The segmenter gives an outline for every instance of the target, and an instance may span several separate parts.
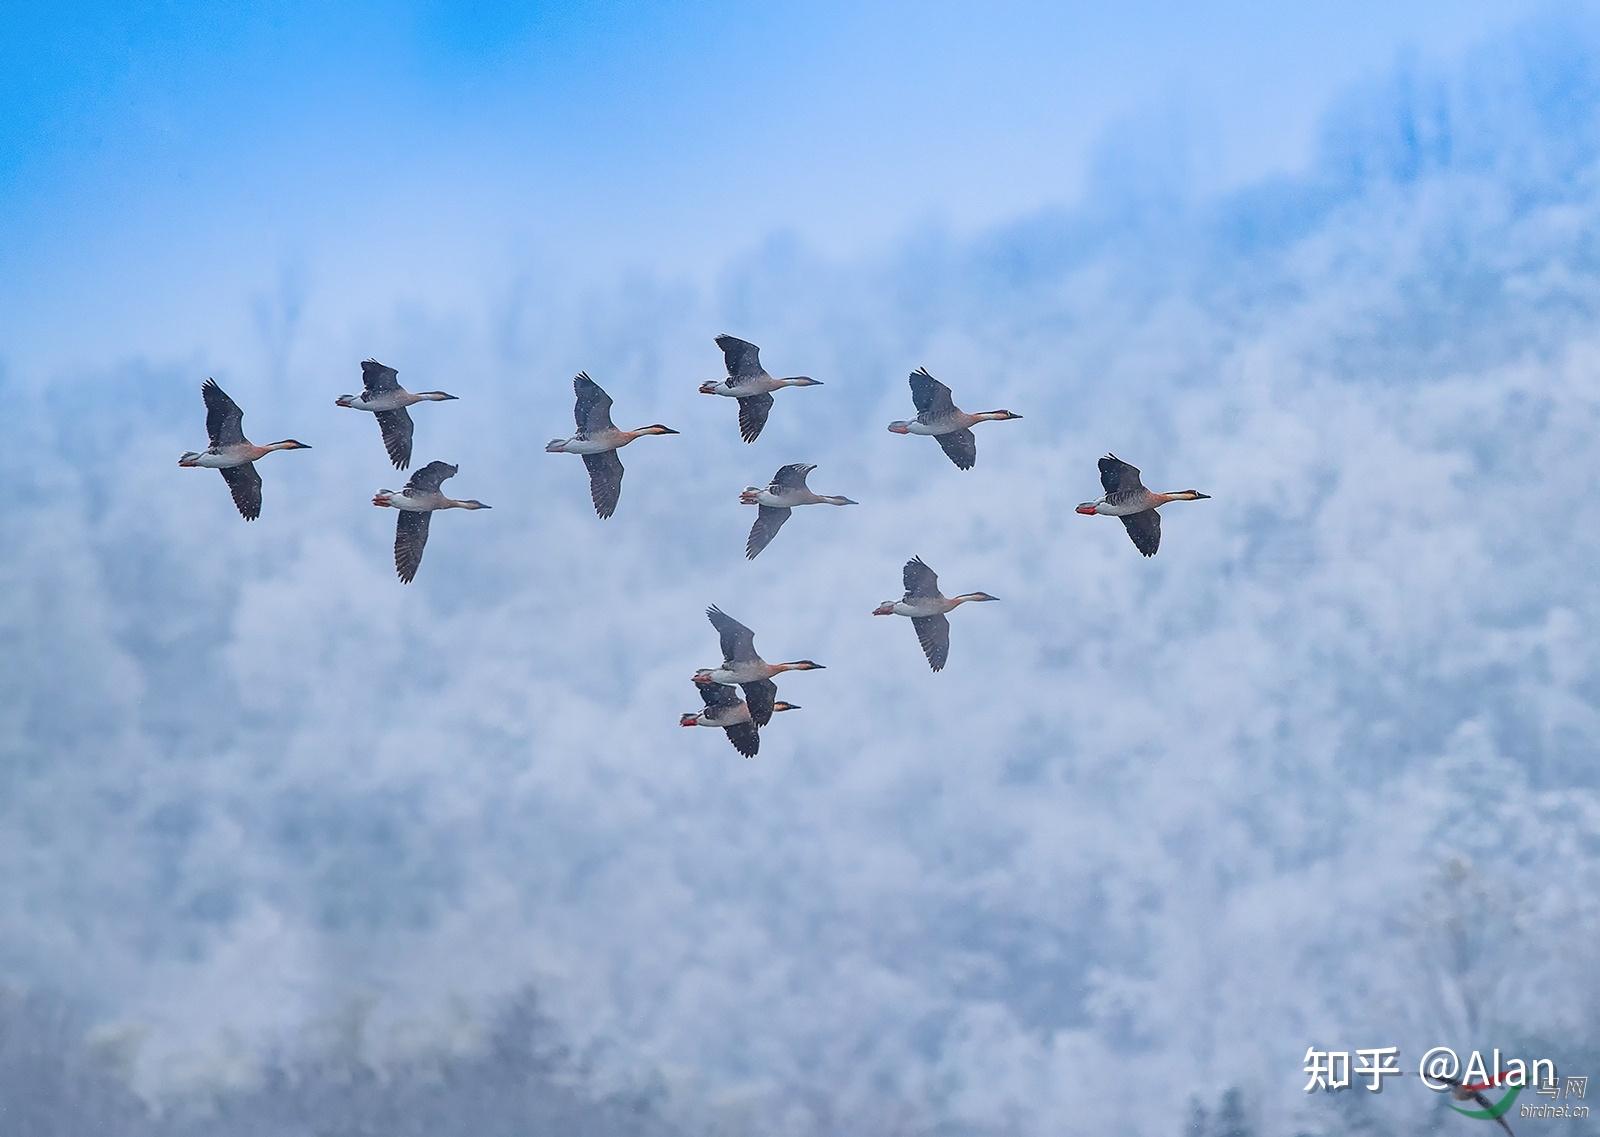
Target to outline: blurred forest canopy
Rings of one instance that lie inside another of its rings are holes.
[[[150,1101],[131,1089],[127,1077],[137,1039],[97,1034],[67,1000],[47,993],[0,989],[0,1132],[7,1137],[477,1137],[740,1137],[764,1131],[758,1116],[735,1102],[689,1103],[671,1101],[663,1080],[652,1072],[625,1089],[604,1088],[541,1007],[537,992],[527,987],[505,1002],[473,1047],[438,1045],[406,1060],[372,1060],[367,1050],[364,1006],[353,1003],[321,1037],[294,1054],[278,1054],[253,1071],[246,1085],[213,1084],[178,1101]],[[1458,1131],[1462,1123],[1440,1097],[1434,1114],[1420,1130],[1401,1109],[1386,1109],[1386,1098],[1425,1091],[1401,1078],[1376,1097],[1360,1087],[1315,1097],[1326,1123],[1295,1130],[1293,1137],[1414,1137]],[[842,1116],[828,1101],[814,1097],[802,1117],[789,1117],[787,1132],[826,1137],[997,1137],[1015,1130],[1006,1124],[976,1127],[938,1120],[925,1105],[884,1103],[865,1116]],[[1177,1137],[1269,1137],[1255,1101],[1232,1085],[1213,1095],[1196,1094]],[[1527,1053],[1567,1053],[1569,1073],[1600,1069],[1600,1040],[1580,1046],[1530,1043]],[[1133,1092],[1137,1075],[1120,1086],[1084,1089],[1084,1095],[1113,1098]],[[1077,1132],[1071,1118],[1062,1118],[1062,1133]]]
[[[1372,1093],[1304,1094],[1305,1048],[1500,1046],[1600,1075],[1600,764],[1600,513],[1600,173],[1600,22],[1541,21],[1447,69],[1407,64],[1332,107],[1309,169],[1214,201],[1151,196],[1185,175],[1107,172],[1082,203],[974,237],[913,233],[893,256],[831,263],[785,241],[730,258],[716,296],[661,281],[569,296],[532,260],[528,287],[375,317],[335,290],[311,291],[292,352],[275,338],[300,308],[291,288],[266,326],[271,373],[248,346],[219,359],[110,357],[99,369],[37,379],[0,369],[6,445],[0,447],[0,645],[15,664],[0,689],[0,979],[22,993],[0,999],[0,1136],[351,1134],[1043,1135],[1333,1137],[1493,1132],[1407,1081]],[[761,613],[760,639],[829,661],[755,764],[673,724],[708,649],[707,602],[755,613],[769,583],[728,571],[749,523],[723,493],[771,470],[693,390],[724,326],[831,383],[763,436],[880,508],[845,511],[827,539],[787,542],[797,588]],[[394,530],[364,499],[384,465],[369,424],[334,419],[326,364],[372,350],[476,392],[428,425],[438,456],[472,456],[473,493],[540,502],[430,549],[427,579],[400,603],[389,556]],[[570,422],[570,373],[582,364],[630,395],[628,408],[698,431],[630,474],[627,518],[596,548],[593,511],[571,464],[526,461],[526,432],[506,429],[507,406],[538,422]],[[183,479],[172,463],[201,426],[195,386],[213,363],[259,427],[319,422],[314,460],[273,467],[269,510],[245,532],[217,478]],[[930,685],[911,641],[865,616],[912,551],[1007,601],[963,631],[963,672]],[[959,480],[935,447],[893,447],[881,424],[906,412],[905,370],[919,361],[1028,415]],[[1162,555],[1140,566],[1119,529],[1056,515],[1094,489],[1093,457],[1109,448],[1217,499],[1172,519]],[[704,540],[686,540],[684,486],[718,500]]]
[[[454,1133],[493,1137],[547,1133],[583,1137],[665,1137],[682,1132],[661,1116],[658,1089],[603,1093],[595,1088],[530,989],[506,1002],[478,1045],[465,1053],[442,1048],[408,1060],[373,1064],[365,1054],[360,1008],[355,1009],[326,1045],[308,1046],[304,1053],[272,1057],[244,1086],[215,1085],[180,1102],[151,1102],[133,1092],[124,1076],[136,1042],[98,1038],[88,1030],[88,1021],[58,996],[0,991],[0,1131],[10,1137],[193,1137],[222,1133],[234,1137],[357,1137],[434,1137]]]

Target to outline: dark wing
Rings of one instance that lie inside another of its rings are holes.
[[[773,714],[777,690],[776,685],[770,680],[760,680],[741,685],[752,723],[758,727],[767,725]]]
[[[242,411],[234,401],[217,385],[214,379],[208,378],[202,386],[202,392],[207,412],[207,430],[211,447],[225,447],[243,442],[242,425]]]
[[[408,468],[411,459],[414,422],[404,407],[375,413],[386,450],[394,466],[398,469]]]
[[[922,648],[933,671],[937,672],[943,669],[947,660],[949,648],[949,624],[945,615],[914,617],[912,620]]]
[[[756,726],[749,722],[745,722],[724,728],[731,743],[745,758],[752,758],[759,752],[759,732]]]
[[[950,388],[933,378],[924,367],[910,374],[910,385],[916,410],[925,421],[933,421],[953,413],[955,409]]]
[[[773,487],[788,489],[805,489],[807,475],[817,467],[813,464],[793,463],[783,466],[778,470],[769,484]]]
[[[723,351],[728,377],[736,382],[765,374],[759,359],[759,350],[756,345],[729,335],[716,336],[715,343]]]
[[[1108,494],[1122,490],[1136,490],[1143,489],[1139,469],[1109,454],[1098,461],[1099,469],[1103,488]]]
[[[695,683],[707,708],[714,709],[736,706],[741,700],[737,689],[728,685],[717,683]]]
[[[747,539],[746,552],[747,559],[754,559],[771,541],[793,512],[790,508],[759,505],[758,516],[751,529]]]
[[[413,580],[419,568],[429,531],[431,512],[417,511],[400,511],[398,515],[394,551],[395,567],[400,580],[408,584]]]
[[[937,597],[939,593],[937,574],[917,556],[906,563],[903,570],[903,581],[907,597]]]
[[[612,450],[582,456],[590,477],[592,502],[598,516],[603,519],[613,515],[619,500],[624,468],[616,451]]]
[[[253,463],[246,463],[235,467],[220,468],[220,472],[229,486],[236,507],[245,520],[252,521],[259,517],[261,506],[261,479]]]
[[[773,404],[773,397],[769,392],[738,398],[740,429],[741,437],[748,443],[754,442],[764,427]]]
[[[718,632],[724,662],[758,659],[753,644],[753,631],[717,608],[713,606],[707,609],[708,618]]]
[[[976,458],[975,436],[970,429],[965,428],[935,436],[942,449],[959,469],[966,470],[974,466]]]
[[[382,364],[374,359],[368,359],[362,362],[363,385],[366,392],[371,393],[389,392],[398,389],[397,370]]]
[[[1160,541],[1160,515],[1154,508],[1140,512],[1122,516],[1121,519],[1137,549],[1146,557],[1152,556],[1157,552]]]
[[[408,494],[412,491],[429,492],[437,492],[444,481],[458,473],[458,466],[441,461],[433,461],[413,473],[406,485],[405,490]]]
[[[576,397],[575,408],[576,426],[581,435],[590,436],[610,431],[615,429],[611,414],[612,398],[583,371],[572,380]]]

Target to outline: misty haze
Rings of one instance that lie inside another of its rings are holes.
[[[269,17],[187,5],[0,14],[0,1137],[1463,1137],[1501,1133],[1417,1060],[1433,1047],[1553,1060],[1562,1096],[1531,1088],[1503,1116],[1518,1137],[1590,1133],[1593,1121],[1526,1114],[1531,1103],[1579,1104],[1567,1075],[1600,1076],[1600,20],[1581,8],[1317,3],[1262,15],[1230,0],[1205,17],[1150,3],[1123,14],[1028,5],[981,17],[958,10],[529,9],[423,4],[329,14],[292,4]],[[692,677],[723,657],[705,609],[735,616],[770,660],[826,666],[775,679],[797,708],[761,728],[748,760],[717,729],[678,729],[706,706]],[[260,460],[261,517],[247,523],[214,469],[177,469],[205,447],[208,375],[240,406],[253,441],[307,444]],[[573,376],[614,399],[615,427],[671,429],[615,451],[627,472],[613,517],[576,452],[545,454],[575,431]],[[1076,515],[1113,452],[1156,491],[1198,488],[1209,500],[1163,506],[1159,553],[1146,559],[1115,517]],[[490,507],[439,512],[413,582],[396,580],[399,510],[372,504],[433,461],[459,466],[438,492]],[[908,376],[925,366],[964,410],[1014,413],[977,425],[975,466],[885,427],[917,415]],[[454,398],[416,404],[409,469],[397,470],[373,415],[333,404],[362,387],[362,359]],[[909,619],[875,618],[914,555],[948,595],[990,594],[949,614],[949,658],[935,674]],[[719,332],[758,344],[771,375],[821,382],[777,392],[762,431],[742,439]],[[851,508],[799,508],[748,560],[752,504],[787,463],[815,464],[808,487]],[[1395,1047],[1402,1074],[1377,1092],[1309,1088],[1308,1052]]]

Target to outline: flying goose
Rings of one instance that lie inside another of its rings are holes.
[[[458,466],[440,461],[433,461],[412,474],[403,490],[396,492],[385,488],[377,492],[372,499],[373,506],[394,508],[398,510],[394,557],[397,574],[403,583],[410,583],[417,573],[428,537],[432,511],[456,508],[475,510],[492,508],[474,499],[458,500],[445,496],[440,489],[443,482],[457,474]]]
[[[913,557],[903,568],[904,597],[898,601],[885,601],[873,611],[873,615],[903,615],[911,618],[921,646],[932,670],[938,673],[945,665],[949,650],[949,625],[945,614],[967,601],[994,601],[1000,599],[982,591],[947,598],[939,591],[937,574],[918,557]]]
[[[253,445],[242,433],[242,411],[211,377],[202,386],[202,395],[207,411],[208,448],[200,452],[184,452],[178,461],[179,467],[198,467],[218,469],[227,483],[237,510],[247,522],[260,517],[262,480],[253,463],[267,454],[278,450],[309,449],[308,445],[292,439],[287,439],[264,446]]]
[[[1173,501],[1206,500],[1211,496],[1192,489],[1168,493],[1158,493],[1148,490],[1141,482],[1139,469],[1109,454],[1098,461],[1102,485],[1106,492],[1100,499],[1078,505],[1075,512],[1086,515],[1119,516],[1138,551],[1146,557],[1154,556],[1159,547],[1161,534],[1158,507]]]
[[[368,358],[362,364],[364,391],[358,395],[342,395],[336,401],[336,406],[372,412],[376,418],[386,450],[395,467],[403,470],[410,465],[414,424],[406,408],[419,402],[454,400],[458,397],[439,391],[409,392],[397,383],[397,370]]]
[[[782,466],[765,488],[750,486],[740,493],[740,503],[758,505],[758,515],[747,540],[746,557],[753,560],[771,541],[789,517],[793,507],[810,504],[853,505],[858,503],[847,497],[815,494],[806,484],[806,478],[816,465],[795,463]]]
[[[702,684],[694,684],[700,692],[705,705],[703,711],[684,713],[680,718],[680,727],[704,726],[724,729],[731,744],[746,758],[754,757],[759,751],[759,731],[752,721],[749,709],[746,703],[731,686],[716,683]],[[779,700],[772,705],[773,712],[801,709],[797,705]]]
[[[787,671],[823,669],[823,665],[807,660],[769,664],[754,651],[752,630],[713,606],[707,609],[707,617],[719,634],[723,660],[719,667],[699,669],[692,678],[700,685],[716,684],[737,685],[743,687],[752,722],[758,727],[767,725],[773,711],[776,692],[772,677]]]
[[[970,427],[979,422],[1013,420],[1023,417],[1008,410],[996,410],[973,414],[961,411],[954,405],[950,388],[932,377],[925,368],[920,368],[909,376],[914,405],[918,413],[915,419],[892,422],[887,428],[893,433],[934,436],[954,464],[961,470],[971,469],[976,460],[976,443]]]
[[[659,423],[633,430],[619,430],[611,419],[612,398],[583,371],[574,378],[576,432],[571,438],[551,440],[545,448],[547,452],[578,454],[582,456],[590,476],[592,501],[597,514],[602,519],[612,517],[618,503],[624,470],[616,451],[639,437],[650,435],[668,435],[680,433]]]
[[[699,386],[700,393],[734,398],[738,400],[741,438],[748,443],[754,442],[764,427],[773,404],[772,392],[783,388],[822,385],[820,381],[804,376],[777,378],[768,373],[760,363],[758,346],[729,335],[715,336],[716,345],[723,351],[727,375],[725,380],[709,380]]]

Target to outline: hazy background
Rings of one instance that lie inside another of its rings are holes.
[[[1599,532],[1600,22],[1578,9],[1382,4],[1019,6],[981,16],[953,7],[409,9],[40,8],[0,18],[0,649],[0,1114],[21,1134],[215,1132],[231,1133],[1410,1134],[1471,1128],[1409,1078],[1370,1096],[1303,1094],[1305,1048],[1496,1046],[1600,1076],[1600,772]],[[367,501],[398,483],[369,418],[333,408],[369,354],[462,401],[418,409],[416,459],[459,462],[451,490],[497,508],[439,518],[417,583],[394,581],[391,517]],[[688,676],[717,658],[709,602],[752,624],[765,655],[827,663],[782,685],[803,710],[775,721],[755,762],[675,718],[699,703]],[[617,517],[594,518],[581,461],[540,451],[571,428],[570,375],[583,368],[612,392],[620,426],[664,421],[684,434],[634,444]],[[241,523],[219,476],[174,465],[205,438],[198,384],[211,374],[237,399],[258,442],[293,436],[316,448],[263,460],[263,518]],[[1200,487],[1215,500],[1169,509],[1161,555],[1144,562],[1115,521],[1074,517],[1106,449],[1137,463],[1156,488]],[[916,552],[955,590],[1005,598],[955,616],[950,668],[929,674],[907,623],[869,618]],[[978,428],[979,467],[958,473],[932,442],[883,431],[911,410],[905,374],[925,363],[969,410],[1008,406],[1024,420]],[[733,404],[694,393],[720,370],[718,331],[754,339],[771,369],[827,384],[782,394],[761,440],[739,443]],[[804,511],[750,564],[738,489],[800,459],[859,509]]]

